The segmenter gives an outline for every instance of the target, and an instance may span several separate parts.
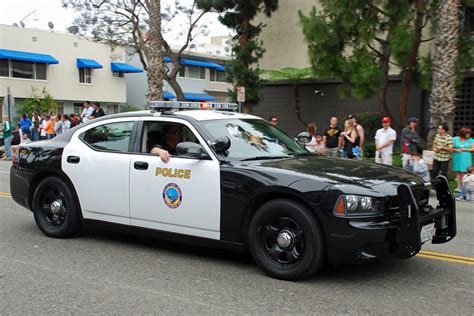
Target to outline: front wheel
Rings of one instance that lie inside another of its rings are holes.
[[[61,238],[69,237],[80,232],[82,222],[81,221],[79,207],[75,195],[64,180],[56,177],[49,177],[41,181],[34,192],[33,199],[32,208],[36,224],[44,234],[50,237]]]
[[[323,235],[318,220],[307,207],[300,203],[289,199],[277,199],[266,203],[259,209],[251,220],[248,235],[249,247],[253,257],[259,266],[269,275],[275,278],[286,280],[300,280],[308,277],[316,272],[324,262],[324,246]]]

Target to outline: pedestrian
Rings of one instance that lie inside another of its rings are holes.
[[[430,182],[430,175],[428,166],[424,160],[420,157],[420,153],[419,152],[415,152],[411,155],[411,159],[407,162],[410,166],[411,171],[413,172],[420,177],[426,182]]]
[[[22,132],[22,134],[29,134],[32,123],[31,119],[29,118],[27,113],[24,113],[21,118],[20,121],[19,126]]]
[[[438,132],[434,138],[433,147],[433,151],[435,152],[433,164],[433,178],[436,178],[440,173],[446,177],[448,176],[448,165],[451,158],[451,154],[454,148],[453,138],[447,133],[449,129],[448,125],[445,123],[443,123],[438,126]]]
[[[323,141],[323,138],[321,134],[316,134],[314,138],[312,139],[310,143],[306,144],[306,148],[312,152],[318,155],[324,155],[325,153],[325,145]]]
[[[400,138],[401,142],[402,164],[403,168],[407,169],[407,165],[410,158],[413,153],[418,152],[419,140],[419,136],[416,130],[418,121],[418,119],[414,117],[408,118],[408,126],[402,129]]]
[[[306,131],[311,135],[311,139],[310,142],[305,145],[308,150],[314,153],[315,153],[315,149],[314,146],[316,145],[316,141],[317,127],[315,123],[310,123],[307,125],[307,129]]]
[[[31,142],[31,138],[30,140],[29,135],[28,133],[24,133],[23,136],[23,137],[20,143],[23,144],[27,144]]]
[[[62,126],[62,134],[71,128],[71,122],[69,120],[68,115],[64,114],[61,116]]]
[[[36,141],[39,140],[40,128],[41,119],[38,114],[38,112],[34,111],[31,120],[32,122],[30,130],[30,138],[32,141]]]
[[[71,128],[74,127],[79,124],[79,119],[77,115],[73,113],[73,114],[70,115],[70,122],[71,126],[70,126]]]
[[[329,156],[333,157],[337,157],[339,150],[341,149],[343,140],[341,136],[341,131],[338,125],[338,118],[334,116],[330,118],[330,126],[324,131],[323,136],[323,141],[325,145],[325,153]]]
[[[44,123],[45,137],[47,139],[52,139],[54,136],[54,126],[53,121],[52,121],[50,116],[46,114]]]
[[[80,115],[82,123],[84,123],[90,120],[90,116],[91,116],[94,110],[94,109],[89,101],[85,101],[83,105],[84,108],[81,115]]]
[[[463,127],[459,131],[457,136],[453,138],[453,144],[454,148],[452,156],[452,171],[456,173],[457,187],[456,191],[460,191],[462,187],[462,179],[468,168],[472,166],[472,154],[474,151],[474,141],[471,137],[471,129]]]
[[[392,165],[393,161],[393,144],[396,139],[396,132],[390,126],[392,120],[388,117],[384,117],[382,120],[382,128],[377,130],[375,137],[376,153],[375,162],[381,164]]]
[[[45,130],[46,120],[46,113],[42,113],[41,115],[40,128],[40,135],[39,135],[41,140],[43,140],[47,138],[47,135]]]
[[[474,169],[471,165],[466,171],[466,174],[463,176],[462,181],[462,188],[461,197],[469,201],[474,201]]]
[[[354,115],[350,114],[347,118],[347,119],[351,119],[353,123],[353,125],[357,132],[357,137],[355,146],[359,149],[357,150],[360,151],[360,158],[361,158],[363,150],[363,147],[365,143],[365,132],[363,126],[360,125],[357,121],[357,117]]]
[[[343,144],[344,152],[344,157],[347,158],[352,159],[356,157],[355,152],[357,152],[356,143],[357,145],[357,131],[355,127],[352,119],[347,119],[344,124],[344,130],[345,131],[340,134],[344,137],[344,146]]]
[[[278,126],[278,119],[274,116],[270,116],[269,118],[269,122],[274,126]]]
[[[105,112],[104,111],[101,107],[99,102],[94,102],[92,106],[93,106],[94,110],[92,113],[90,118],[92,119],[100,117],[105,116]]]
[[[4,148],[5,156],[1,158],[4,160],[13,160],[13,155],[11,145],[13,138],[13,131],[11,121],[10,121],[8,116],[6,115],[4,116],[3,125],[3,132]]]
[[[63,129],[63,122],[61,118],[62,118],[60,114],[57,114],[54,118],[53,122],[54,126],[54,130],[55,136],[56,136],[62,133]]]

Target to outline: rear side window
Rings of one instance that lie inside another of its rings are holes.
[[[86,143],[94,149],[102,151],[121,152],[129,152],[129,146],[134,122],[118,122],[116,123],[111,123],[98,126],[88,130],[80,135],[80,138]]]

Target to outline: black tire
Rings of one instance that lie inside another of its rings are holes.
[[[263,271],[274,278],[292,281],[305,279],[315,273],[323,264],[325,260],[325,248],[322,231],[318,220],[305,205],[291,199],[277,199],[268,202],[259,208],[251,220],[248,235],[248,242],[250,251],[254,259]],[[285,247],[285,242],[290,244]],[[277,236],[281,238],[279,243]]]
[[[79,207],[76,196],[65,181],[57,177],[47,177],[39,183],[33,195],[32,208],[35,221],[42,232],[47,236],[57,238],[66,238],[77,234],[80,232],[82,224]],[[51,206],[56,202],[54,213]]]

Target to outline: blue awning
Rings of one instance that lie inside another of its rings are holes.
[[[175,95],[170,92],[166,91],[163,91],[163,98],[166,99],[175,99],[176,97]]]
[[[186,93],[185,91],[184,96],[187,101],[214,101],[215,99],[214,97],[209,95],[205,93]]]
[[[96,61],[91,59],[87,59],[77,58],[77,68],[88,68],[99,69],[104,67]]]
[[[46,54],[33,53],[29,52],[10,50],[4,49],[0,49],[0,59],[7,59],[23,61],[42,63],[51,64],[57,64],[60,62],[59,61],[50,55]]]
[[[218,70],[222,71],[226,70],[224,66],[207,60],[199,60],[183,58],[180,58],[180,64],[184,65],[188,65],[204,67]],[[163,58],[165,62],[172,62],[172,59],[168,56],[167,56]]]
[[[115,62],[111,62],[111,68],[112,72],[116,72],[133,73],[140,73],[144,71],[131,65],[124,63]]]

